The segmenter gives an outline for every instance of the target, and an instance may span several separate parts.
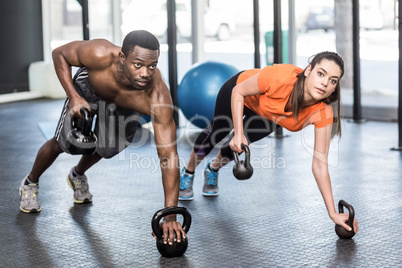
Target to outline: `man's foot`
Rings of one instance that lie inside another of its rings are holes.
[[[208,164],[204,171],[204,180],[203,193],[201,193],[205,196],[216,196],[219,194],[218,179],[218,171],[214,171],[210,166],[210,165],[212,161],[208,163]]]
[[[185,168],[183,168],[180,175],[180,183],[179,200],[192,200],[194,199],[193,188],[194,174],[187,174]]]
[[[87,177],[84,175],[78,175],[75,171],[75,167],[73,167],[70,172],[67,178],[67,181],[70,187],[70,188],[74,190],[74,194],[73,198],[75,203],[87,203],[92,202],[92,194],[90,194],[89,190],[89,186],[87,182]]]
[[[28,174],[27,176],[25,176],[21,183],[21,185],[19,189],[20,199],[20,210],[26,213],[31,213],[40,212],[41,208],[40,203],[37,196],[38,194],[39,186],[37,183],[33,183],[29,182],[28,178]]]

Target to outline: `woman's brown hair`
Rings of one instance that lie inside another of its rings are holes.
[[[340,80],[344,73],[344,61],[338,54],[334,52],[324,51],[310,57],[309,61],[309,65],[311,65],[311,70],[324,59],[332,61],[340,67],[341,71],[341,75],[336,85],[335,90],[327,99],[323,100],[323,102],[331,106],[333,111],[333,125],[331,137],[333,137],[336,135],[341,136],[341,110],[340,101],[341,93],[339,80]],[[306,68],[303,72],[298,75],[293,89],[290,97],[291,99],[292,111],[295,119],[297,120],[299,112],[302,108],[303,101],[304,95],[304,88],[305,74]]]

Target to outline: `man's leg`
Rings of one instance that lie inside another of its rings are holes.
[[[28,175],[23,178],[21,185],[19,189],[20,197],[20,210],[27,213],[34,212],[40,212],[41,208],[40,203],[37,196],[39,188],[38,181],[39,183],[39,177],[46,171],[59,155],[59,154],[63,152],[55,138],[54,137],[41,146],[37,154],[36,158],[31,171]]]
[[[76,171],[78,175],[84,175],[85,172],[91,167],[103,158],[97,153],[96,153],[92,155],[83,155],[80,160],[76,167],[75,166],[75,171]]]
[[[49,168],[59,155],[59,154],[63,152],[59,144],[56,139],[57,138],[53,138],[49,140],[44,144],[42,146],[39,150],[37,154],[36,158],[31,171],[28,175],[28,178],[30,182],[34,183],[38,183],[39,181],[40,176]]]
[[[92,195],[89,191],[89,187],[85,173],[88,169],[98,162],[102,157],[97,153],[91,155],[83,155],[80,160],[76,167],[72,168],[67,178],[67,181],[70,187],[74,190],[74,194],[73,199],[75,203],[85,203],[92,202]]]

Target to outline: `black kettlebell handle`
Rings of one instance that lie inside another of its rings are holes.
[[[83,120],[83,127],[82,132],[84,136],[89,136],[92,126],[92,117],[88,109],[84,107],[83,106],[80,110]]]
[[[93,118],[90,111],[87,108],[83,107],[80,109],[81,117],[82,115],[83,126],[81,131],[84,136],[89,136],[92,128],[92,122]],[[71,123],[72,124],[72,128],[77,128],[77,124],[78,118],[74,116],[73,117]]]
[[[352,229],[353,232],[353,225],[354,217],[355,215],[353,206],[352,206],[345,201],[344,200],[340,200],[338,204],[338,207],[339,213],[344,213],[344,207],[348,208],[349,214],[348,224]]]
[[[189,211],[184,207],[167,207],[157,211],[152,218],[152,222],[151,223],[153,232],[159,240],[160,239],[161,239],[163,234],[162,233],[159,223],[162,218],[168,215],[176,214],[180,214],[183,215],[183,221],[182,226],[183,230],[187,233],[189,231],[191,223],[191,215]]]
[[[250,151],[248,146],[242,143],[241,145],[241,149],[245,152],[245,163],[248,164],[250,163]],[[234,159],[235,163],[238,163],[239,161],[239,153],[235,151],[233,151]]]

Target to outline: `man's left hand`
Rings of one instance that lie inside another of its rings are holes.
[[[160,227],[162,231],[163,235],[163,243],[165,244],[169,243],[169,245],[172,245],[176,237],[176,239],[177,243],[181,242],[181,239],[186,237],[186,234],[183,229],[180,223],[176,221],[176,215],[170,215],[165,217],[163,221],[160,223]],[[156,240],[157,238],[156,236],[153,232],[152,234]]]

